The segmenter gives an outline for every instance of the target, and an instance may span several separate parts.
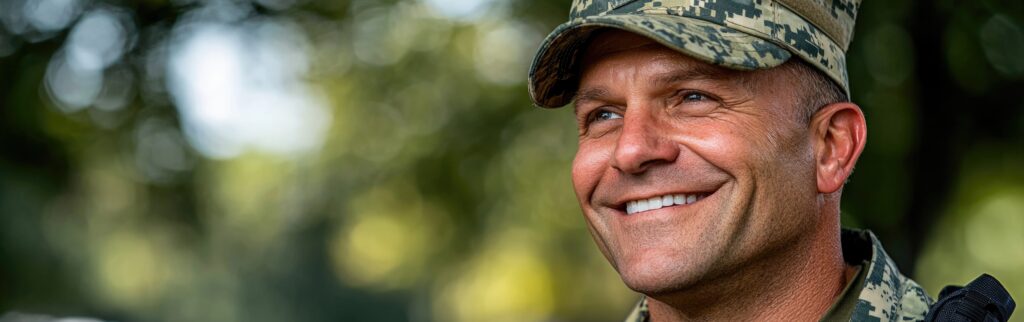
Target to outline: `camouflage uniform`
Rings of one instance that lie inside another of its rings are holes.
[[[595,31],[607,28],[621,29],[645,36],[665,46],[707,63],[738,70],[771,69],[794,57],[803,60],[827,76],[845,91],[848,97],[850,92],[844,55],[853,37],[854,22],[861,0],[574,0],[569,21],[557,27],[542,43],[529,72],[529,91],[534,104],[541,107],[555,108],[568,104],[577,91],[580,54]],[[866,231],[844,230],[842,234],[844,258],[851,264],[859,267],[858,274],[824,317],[823,321],[922,321],[932,301],[918,284],[902,275],[884,251],[874,235]],[[646,302],[642,300],[626,321],[649,321]]]
[[[848,264],[858,266],[857,276],[849,282],[842,294],[834,301],[830,309],[820,321],[862,321],[866,322],[885,321],[923,321],[933,301],[917,283],[901,274],[893,262],[885,252],[877,238],[869,231],[863,231],[844,229],[842,235],[844,259]],[[634,308],[625,321],[630,322],[650,322],[646,299],[642,299]]]

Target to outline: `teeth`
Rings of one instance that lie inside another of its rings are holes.
[[[649,209],[658,209],[662,208],[662,199],[659,197],[655,197],[648,199],[648,203]],[[670,204],[666,206],[671,206],[671,204]]]
[[[676,194],[672,195],[667,195],[632,201],[627,202],[626,207],[627,214],[633,214],[650,210],[653,210],[676,205],[680,205],[691,204],[699,200],[703,199],[706,195],[692,194]]]

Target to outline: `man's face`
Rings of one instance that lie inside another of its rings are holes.
[[[573,164],[573,180],[575,191],[595,241],[629,287],[642,293],[656,294],[682,290],[745,268],[791,246],[817,223],[817,193],[812,142],[805,119],[800,121],[792,73],[778,68],[751,73],[727,70],[692,59],[641,36],[615,31],[601,33],[586,50],[576,104],[580,146]]]

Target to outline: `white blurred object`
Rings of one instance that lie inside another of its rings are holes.
[[[94,103],[100,95],[104,86],[104,71],[113,64],[121,59],[125,52],[131,48],[133,41],[133,26],[130,19],[124,12],[100,7],[87,13],[73,27],[62,49],[52,57],[46,73],[45,86],[48,92],[62,111],[69,113],[77,111]],[[103,106],[109,110],[118,108],[125,103],[109,100],[118,99],[126,101],[130,92],[122,93],[115,91],[108,94],[120,94],[125,98],[104,97]],[[118,75],[120,80],[126,76]]]
[[[169,49],[167,85],[180,112],[186,137],[193,146],[205,156],[217,158],[231,158],[251,148],[282,155],[303,154],[319,149],[324,139],[331,115],[322,96],[303,81],[310,66],[309,57],[310,46],[303,31],[288,20],[252,19],[238,25],[200,19],[185,21],[176,26]]]
[[[93,103],[101,91],[103,83],[103,74],[101,70],[83,68],[70,64],[66,58],[66,52],[59,52],[52,57],[45,76],[45,88],[60,109],[66,113],[75,112]]]
[[[130,33],[129,34],[130,21],[123,12],[106,9],[96,9],[86,14],[75,26],[69,35],[65,46],[70,63],[82,69],[92,69],[97,70],[105,68],[120,59],[128,48]]]
[[[499,2],[496,0],[423,0],[427,5],[443,16],[449,19],[465,21],[475,21],[487,14],[487,10],[494,9]]]
[[[35,29],[43,31],[53,31],[62,29],[77,17],[82,8],[82,2],[75,0],[37,0],[35,1],[26,1],[22,9],[24,14],[28,21]]]
[[[20,313],[21,312],[9,312],[0,316],[0,322],[103,322],[103,320],[81,317],[75,317],[57,318],[44,315]]]

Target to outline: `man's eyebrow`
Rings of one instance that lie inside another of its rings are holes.
[[[699,65],[693,64],[695,65],[689,65],[685,68],[675,71],[664,73],[654,78],[653,83],[657,85],[666,85],[688,80],[699,80],[703,79],[720,80],[728,78],[728,76],[732,74],[730,71],[710,66]]]
[[[590,88],[586,88],[578,92],[573,100],[578,104],[574,104],[574,109],[578,109],[577,107],[579,102],[591,101],[594,100],[599,100],[607,95],[608,91],[605,87],[594,87]]]

